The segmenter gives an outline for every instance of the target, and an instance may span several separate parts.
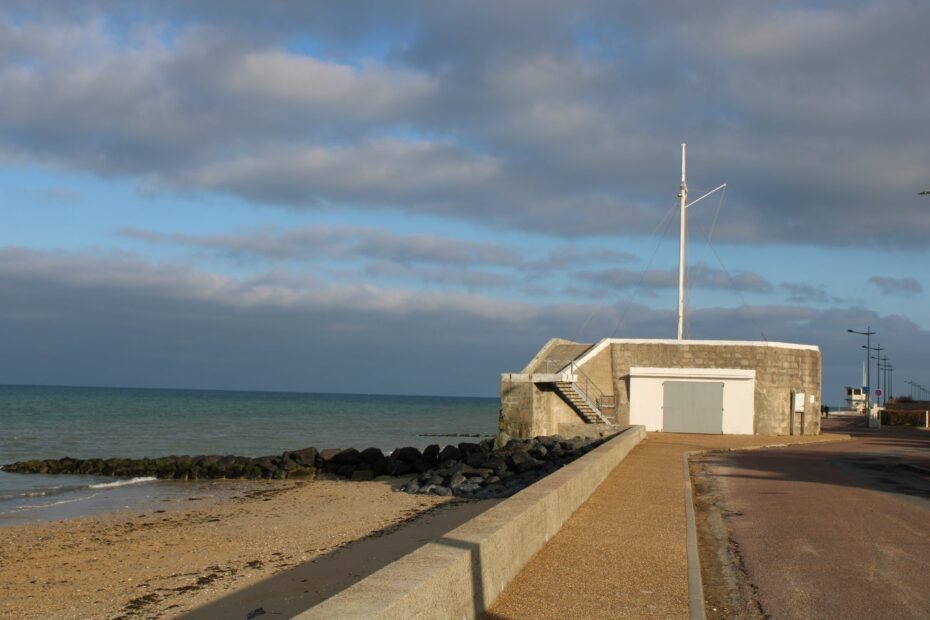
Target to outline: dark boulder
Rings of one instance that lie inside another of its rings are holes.
[[[347,464],[341,465],[335,465],[331,467],[330,471],[335,474],[339,476],[348,478],[352,475],[357,468],[357,465]]]
[[[376,463],[385,460],[385,456],[379,448],[369,447],[362,451],[360,454],[361,461],[370,464]]]
[[[529,450],[529,454],[537,458],[544,459],[548,453],[548,449],[544,445],[540,444],[536,444]]]
[[[280,468],[286,471],[291,471],[302,466],[296,461],[290,458],[289,454],[285,453],[285,455],[281,459],[281,463]],[[231,467],[235,465],[235,463],[231,465]]]
[[[477,467],[483,469],[489,469],[498,472],[506,471],[508,467],[507,458],[501,455],[489,455],[480,462],[475,465]]]
[[[319,451],[318,455],[317,464],[325,466],[329,465],[333,458],[343,450],[336,447]]]
[[[299,465],[305,467],[315,467],[319,452],[314,446],[305,448],[287,453],[288,456]]]
[[[401,476],[406,475],[412,472],[413,468],[411,464],[401,460],[390,459],[386,462],[385,473],[392,476]]]
[[[508,462],[512,469],[518,472],[525,472],[543,464],[544,463],[525,452],[518,451],[510,455]]]
[[[481,448],[480,444],[468,442],[462,442],[458,444],[458,448],[463,458],[475,452],[479,452]]]
[[[481,486],[478,484],[470,482],[465,482],[457,487],[455,490],[456,495],[460,495],[467,496],[481,489]]]
[[[423,459],[434,465],[438,464],[439,461],[440,447],[438,444],[431,444],[425,448],[422,455]]]
[[[411,464],[423,458],[421,453],[416,447],[403,447],[401,448],[395,449],[391,456],[391,460],[399,460]]]
[[[479,451],[476,451],[468,455],[462,460],[466,463],[471,466],[476,467],[488,459],[487,454]]]
[[[430,471],[433,467],[430,463],[425,460],[421,458],[415,461],[411,465],[413,470],[419,473],[424,473]]]
[[[462,457],[462,453],[456,446],[448,445],[439,452],[438,458],[441,463],[447,461],[459,461]]]
[[[348,448],[340,452],[333,456],[332,462],[338,465],[357,465],[362,461],[360,452],[354,448]]]

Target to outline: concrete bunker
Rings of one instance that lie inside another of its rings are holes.
[[[821,353],[817,346],[774,342],[681,340],[611,339],[587,344],[552,338],[520,373],[502,374],[500,429],[514,437],[549,435],[590,435],[621,425],[642,424],[650,431],[771,435],[818,434],[820,430],[821,378]]]

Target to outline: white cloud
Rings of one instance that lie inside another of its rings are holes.
[[[719,240],[760,243],[852,244],[870,229],[869,243],[926,246],[930,215],[914,194],[926,185],[930,97],[921,44],[930,7],[901,0],[732,6],[729,2],[705,2],[700,11],[641,3],[605,3],[509,5],[478,2],[466,10],[415,2],[387,9],[308,4],[281,12],[235,4],[153,5],[132,15],[107,2],[70,9],[47,6],[0,20],[0,87],[6,95],[0,114],[0,155],[139,181],[150,187],[233,194],[255,203],[318,208],[394,208],[465,220],[483,226],[539,231],[566,237],[610,233],[637,235],[650,231],[674,196],[677,144],[691,143],[693,186],[729,181],[728,216],[717,229]],[[309,54],[293,44],[297,35],[311,42]]]

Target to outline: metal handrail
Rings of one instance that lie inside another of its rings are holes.
[[[576,378],[574,382],[582,392],[585,397],[589,402],[597,403],[606,395],[581,368],[572,360],[570,363],[571,372]],[[577,379],[579,375],[584,380],[583,383]]]
[[[564,373],[567,369],[572,376],[573,380],[586,397],[593,402],[604,400],[612,399],[613,395],[607,395],[580,367],[573,359],[548,359],[544,360],[542,369],[548,374]],[[583,381],[577,380],[579,376]]]

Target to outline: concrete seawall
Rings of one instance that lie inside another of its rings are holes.
[[[629,428],[589,453],[433,542],[422,547],[318,605],[296,616],[301,620],[339,618],[355,619],[462,618],[478,618],[510,582],[627,455],[646,435],[642,425]]]

